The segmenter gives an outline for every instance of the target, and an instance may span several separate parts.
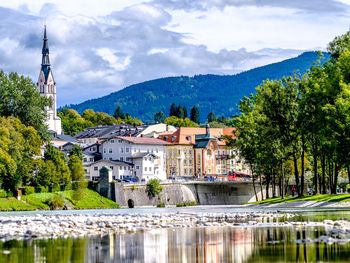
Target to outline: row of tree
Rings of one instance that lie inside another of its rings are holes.
[[[272,185],[273,195],[277,195],[277,185],[280,190],[279,194],[283,196],[287,189],[287,185],[294,184],[299,197],[305,193],[305,179],[307,173],[311,175],[310,185],[312,185],[314,193],[336,193],[339,176],[344,173],[348,174],[350,183],[350,36],[347,32],[344,36],[338,37],[329,44],[329,51],[332,57],[326,64],[317,63],[303,76],[296,75],[278,80],[267,80],[257,88],[256,94],[244,98],[240,104],[241,115],[235,118],[236,134],[236,139],[230,143],[239,148],[242,155],[251,166],[255,180],[259,180],[260,186],[265,182],[267,188]],[[291,179],[289,175],[294,175]],[[266,196],[269,197],[268,190]]]
[[[85,110],[81,116],[76,110],[65,108],[61,110],[58,114],[61,119],[64,132],[66,134],[73,136],[84,130],[89,127],[100,125],[108,125],[119,124],[124,123],[132,125],[142,125],[142,121],[136,118],[132,118],[129,114],[124,114],[119,106],[117,106],[114,116],[112,116],[104,112],[96,112],[91,109]]]
[[[45,121],[46,116],[45,107],[50,106],[51,101],[44,97],[41,97],[34,84],[31,80],[15,73],[11,73],[7,74],[0,70],[0,188],[10,193],[14,193],[19,187],[34,186],[38,191],[59,190],[68,189],[72,188],[77,189],[84,186],[84,171],[81,156],[77,148],[68,158],[61,151],[48,144],[50,137]],[[46,145],[46,149],[45,156],[41,158],[42,147]]]

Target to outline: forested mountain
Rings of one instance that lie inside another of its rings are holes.
[[[103,111],[112,115],[118,104],[126,112],[145,121],[152,121],[156,112],[162,111],[167,115],[172,102],[183,105],[189,109],[194,105],[198,105],[200,112],[200,120],[204,121],[209,112],[213,112],[218,116],[230,116],[238,114],[238,105],[241,98],[255,92],[255,88],[259,85],[266,79],[278,79],[296,73],[304,74],[317,60],[318,56],[317,52],[305,52],[297,57],[253,69],[234,75],[199,75],[191,77],[185,76],[163,78],[144,82],[127,87],[121,90],[100,98],[89,100],[79,104],[68,106],[81,113],[86,109],[92,109],[96,111]],[[329,54],[323,53],[322,63],[329,59]]]

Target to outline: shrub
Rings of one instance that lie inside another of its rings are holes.
[[[132,191],[136,190],[136,186],[134,185],[132,185],[131,188]]]
[[[158,204],[157,207],[160,208],[165,208],[165,203],[162,202]]]
[[[48,191],[48,187],[42,186],[37,186],[35,190],[37,193],[47,193]]]
[[[48,206],[49,206],[51,210],[61,209],[63,208],[65,204],[65,200],[62,194],[56,194],[52,197],[46,202]]]
[[[197,205],[198,204],[194,201],[189,201],[185,202],[176,204],[176,207],[180,207],[193,206]]]
[[[25,186],[24,189],[24,195],[27,195],[35,193],[35,188],[32,186]]]
[[[0,192],[0,198],[6,198],[7,196],[7,192],[5,190],[1,189]]]
[[[146,191],[149,197],[152,198],[159,194],[163,189],[164,188],[160,185],[160,181],[157,179],[150,179],[146,186]]]

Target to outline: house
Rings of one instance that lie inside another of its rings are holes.
[[[167,132],[159,135],[159,138],[172,144],[167,147],[167,174],[171,177],[179,176],[184,177],[201,177],[205,175],[226,176],[231,172],[239,170],[238,171],[249,173],[247,166],[241,159],[237,151],[226,146],[223,135],[233,136],[234,128],[212,128],[208,127],[204,128],[197,128],[181,127],[174,133]]]
[[[134,164],[117,160],[99,160],[99,161],[88,164],[84,166],[85,171],[87,180],[91,181],[95,181],[98,180],[99,176],[99,172],[101,168],[105,166],[106,167],[110,168],[112,171],[112,176],[113,180],[123,179],[124,177],[128,177],[133,175]]]
[[[134,137],[116,136],[105,140],[102,144],[102,158],[105,160],[117,160],[134,164],[134,174],[132,174],[140,179],[138,180],[143,180],[147,181],[152,178],[157,178],[161,180],[166,180],[166,146],[170,144],[170,143],[154,138],[142,137]]]

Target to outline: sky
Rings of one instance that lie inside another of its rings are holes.
[[[7,72],[14,71],[30,77],[36,82],[39,74],[44,23],[47,25],[52,68],[57,87],[58,105],[75,104],[89,99],[103,96],[132,84],[148,80],[169,76],[205,74],[234,74],[252,68],[294,57],[307,50],[326,50],[328,44],[333,38],[346,32],[350,27],[350,0],[181,0],[12,0],[0,0],[0,69]]]

